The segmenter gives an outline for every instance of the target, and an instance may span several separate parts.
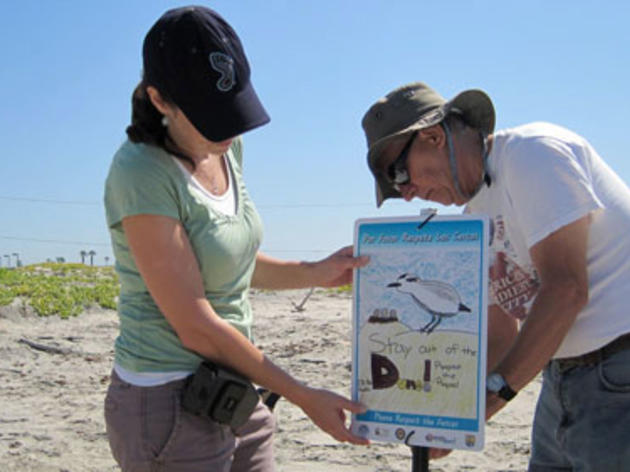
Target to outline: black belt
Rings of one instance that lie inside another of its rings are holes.
[[[617,338],[606,345],[598,349],[578,356],[566,358],[555,359],[551,362],[555,362],[561,370],[566,370],[575,367],[593,366],[613,355],[624,350],[630,349],[630,332]]]

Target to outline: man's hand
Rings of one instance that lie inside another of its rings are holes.
[[[494,393],[487,392],[486,399],[486,421],[488,420],[504,407],[507,405],[507,402]]]
[[[430,460],[435,460],[440,459],[449,455],[452,451],[451,449],[431,448],[430,447],[429,456]]]

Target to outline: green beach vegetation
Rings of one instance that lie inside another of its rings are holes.
[[[0,267],[0,307],[11,304],[16,300],[25,305],[30,305],[39,316],[59,315],[62,319],[77,315],[91,306],[97,306],[108,309],[116,309],[117,298],[119,291],[119,283],[113,267],[96,267],[80,264],[58,263],[44,263],[11,269]]]
[[[352,285],[350,284],[346,284],[348,285],[345,285],[329,289],[332,293],[343,294],[348,293],[352,293]]]

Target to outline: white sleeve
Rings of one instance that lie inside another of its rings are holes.
[[[604,206],[595,194],[588,174],[570,146],[558,139],[550,137],[538,137],[522,141],[509,150],[504,163],[506,187],[515,216],[525,236],[526,245],[530,248],[553,232],[581,218],[590,212]]]

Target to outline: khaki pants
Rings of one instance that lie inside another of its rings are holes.
[[[273,415],[265,405],[260,402],[247,423],[236,431],[211,421],[191,414],[183,410],[180,405],[180,397],[184,379],[155,387],[139,387],[124,382],[112,371],[112,377],[105,401],[105,416],[108,439],[114,457],[124,472],[164,471],[191,472],[271,472],[275,470],[272,447],[272,439],[275,426]]]

